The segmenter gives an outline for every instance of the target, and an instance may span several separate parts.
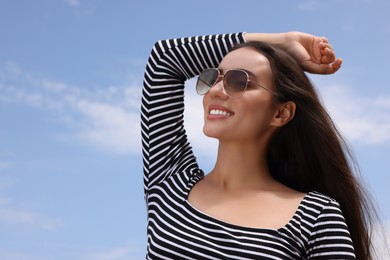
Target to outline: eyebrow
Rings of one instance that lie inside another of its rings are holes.
[[[254,73],[250,71],[245,69],[240,69],[248,73],[248,75],[253,77],[257,78]]]
[[[223,71],[221,72],[232,70],[241,70],[246,72],[246,74],[247,72],[249,76],[255,79],[259,79],[254,73],[246,69],[240,68],[224,68],[218,67],[218,70]]]

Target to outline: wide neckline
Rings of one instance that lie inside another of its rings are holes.
[[[187,195],[185,199],[185,202],[188,207],[191,211],[197,215],[210,221],[211,222],[221,225],[225,227],[237,230],[244,230],[256,232],[277,232],[287,228],[293,224],[294,220],[298,218],[298,214],[302,211],[303,205],[304,203],[307,199],[313,192],[313,191],[306,193],[302,199],[301,200],[298,206],[293,215],[287,223],[279,228],[256,227],[246,226],[230,223],[217,218],[208,214],[197,208],[188,201],[188,196],[193,187],[199,180],[196,180],[193,184]]]

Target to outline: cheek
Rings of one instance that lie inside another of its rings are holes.
[[[247,109],[244,113],[242,117],[242,126],[249,129],[249,131],[253,133],[254,134],[263,133],[264,130],[268,129],[271,124],[274,114],[274,110],[272,106],[267,102],[262,103],[258,102],[260,103],[254,104]]]
[[[206,98],[207,95],[207,94],[203,96],[202,101],[203,108],[205,108],[206,100],[207,96]]]
[[[202,101],[202,105],[204,117],[205,117],[207,113],[206,114],[207,108],[207,95],[208,94],[204,95]]]

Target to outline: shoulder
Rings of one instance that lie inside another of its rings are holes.
[[[307,245],[307,254],[311,257],[329,258],[336,259],[354,259],[354,251],[353,244],[348,227],[338,202],[334,199],[326,195],[316,192],[311,192],[306,195],[304,200],[307,206],[306,211],[306,219],[310,224],[307,225],[308,235],[306,239]]]
[[[318,192],[309,192],[305,197],[302,202],[301,207],[304,218],[308,224],[308,229],[312,236],[321,233],[325,232],[338,230],[343,233],[349,233],[347,225],[341,209],[339,204],[336,200],[329,196],[322,194]]]
[[[336,208],[340,209],[340,206],[337,200],[329,196],[316,191],[313,191],[306,194],[302,202],[302,205],[309,209],[319,212],[325,209],[326,208]]]
[[[320,229],[326,229],[337,226],[338,228],[347,229],[347,225],[338,201],[331,197],[318,192],[313,191],[306,194],[300,205],[299,210],[299,214],[306,224],[306,227],[309,233],[314,233]]]

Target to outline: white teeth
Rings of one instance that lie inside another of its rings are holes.
[[[213,115],[217,115],[230,116],[231,114],[225,111],[216,109],[212,109],[211,111],[210,109],[210,114]]]

